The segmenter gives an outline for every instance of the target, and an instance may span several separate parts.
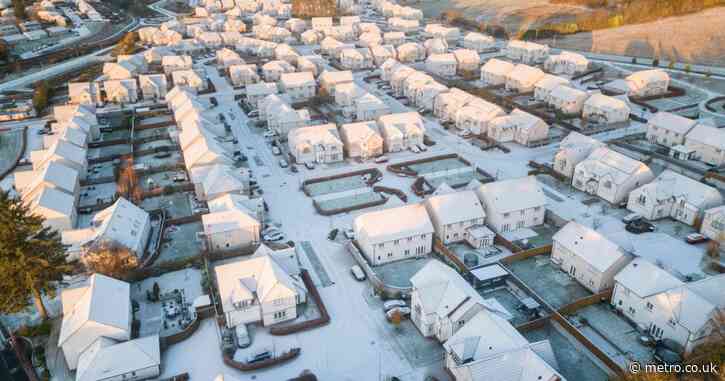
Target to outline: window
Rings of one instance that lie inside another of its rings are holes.
[[[608,180],[604,182],[603,186],[608,189],[609,189],[613,186],[612,185],[611,181]]]
[[[646,308],[650,311],[654,310],[653,309],[653,304],[649,302],[646,303]]]
[[[395,240],[394,243],[395,245],[399,245],[399,240]]]
[[[509,217],[509,213],[507,212],[503,214],[504,219],[505,218],[508,218]]]
[[[676,326],[676,321],[672,318],[671,318],[668,320],[668,324],[673,327]]]
[[[628,307],[628,313],[631,315],[635,315],[635,311],[634,308],[630,307]]]

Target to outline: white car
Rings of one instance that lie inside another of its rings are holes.
[[[278,227],[273,226],[269,226],[262,231],[262,235],[269,235],[273,233],[281,233],[281,232]]]
[[[281,149],[280,151],[279,147],[274,146],[273,148],[272,146],[272,151],[273,155],[277,155],[275,156],[281,155]]]
[[[280,159],[279,162],[279,166],[282,168],[286,168],[290,165],[289,164],[285,159]]]
[[[385,302],[384,301],[383,307],[386,312],[387,312],[395,308],[399,308],[408,306],[404,300],[397,299],[393,299]]]
[[[365,280],[366,276],[364,272],[360,267],[359,265],[355,265],[351,267],[350,271],[352,275],[356,280],[361,281]]]
[[[409,316],[411,312],[410,308],[406,307],[396,307],[386,312],[386,316],[389,321],[392,321],[392,318],[396,311],[400,313],[401,317],[405,317]]]
[[[410,150],[414,153],[420,153],[420,149],[415,145],[412,145],[410,148]]]
[[[284,235],[280,232],[277,232],[266,235],[264,235],[263,238],[266,241],[278,241],[284,239]]]
[[[263,136],[266,138],[272,138],[276,136],[276,133],[272,131],[268,131],[263,134]]]

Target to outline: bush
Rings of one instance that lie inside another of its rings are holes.
[[[47,320],[33,326],[28,326],[24,325],[19,328],[16,333],[18,336],[29,337],[46,336],[50,334],[51,329],[52,325],[51,321]]]

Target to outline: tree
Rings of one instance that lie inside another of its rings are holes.
[[[57,284],[65,274],[69,274],[73,268],[66,262],[65,249],[61,242],[59,232],[43,225],[44,219],[40,216],[32,214],[29,208],[17,198],[11,198],[7,192],[0,191],[0,274],[0,296],[0,313],[18,313],[28,307],[31,297],[41,318],[46,319],[48,315],[42,300],[42,294],[54,296]]]
[[[136,44],[138,40],[138,36],[137,32],[127,32],[124,36],[117,44],[113,51],[117,55],[123,55],[132,54],[136,48]]]
[[[39,112],[43,110],[47,107],[48,103],[49,95],[49,86],[47,81],[41,81],[36,86],[34,90],[32,101],[33,105],[37,112]]]
[[[691,66],[690,64],[686,64],[685,69],[684,67],[685,72],[689,74],[691,71]]]
[[[390,321],[396,329],[400,326],[402,319],[402,315],[399,309],[395,308],[393,311],[390,315]]]
[[[654,58],[652,61],[652,66],[654,67],[658,67],[660,63],[660,62],[659,58]]]
[[[127,248],[114,242],[104,241],[100,241],[89,247],[83,255],[82,260],[85,265],[87,270],[94,273],[99,273],[117,279],[123,279],[127,277],[131,271],[137,268],[139,264],[137,256]]]
[[[22,20],[26,19],[27,16],[25,10],[25,5],[24,0],[12,0],[13,7],[15,16],[18,19]]]

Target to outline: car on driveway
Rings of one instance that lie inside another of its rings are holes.
[[[629,232],[635,234],[639,234],[656,231],[656,227],[652,223],[648,222],[643,219],[638,219],[640,220],[635,220],[625,225],[625,229]]]
[[[366,276],[364,272],[360,267],[359,265],[355,265],[351,267],[350,271],[352,275],[356,280],[360,281],[364,281],[366,278]]]
[[[396,307],[386,312],[386,316],[389,321],[393,321],[393,317],[396,312],[399,312],[402,319],[403,318],[407,317],[410,315],[411,311],[409,307]]]
[[[272,150],[273,155],[281,155],[282,152],[281,151],[279,147],[273,145]]]
[[[264,235],[263,238],[266,241],[278,241],[283,239],[284,237],[284,235],[280,232],[275,232],[267,235]]]
[[[392,299],[385,302],[384,301],[383,307],[386,312],[391,310],[394,308],[407,307],[407,305],[405,301],[400,299]]]
[[[315,167],[314,163],[310,162],[305,162],[305,166],[308,170],[312,170],[316,168]]]
[[[279,162],[279,166],[282,168],[286,168],[290,165],[289,164],[285,159],[280,159]]]
[[[703,235],[699,233],[691,233],[686,236],[685,241],[689,244],[696,244],[700,243],[705,242],[709,239]]]
[[[642,216],[640,214],[636,213],[630,213],[622,218],[622,223],[623,221],[626,225],[627,224],[636,220],[638,220],[642,219]]]

